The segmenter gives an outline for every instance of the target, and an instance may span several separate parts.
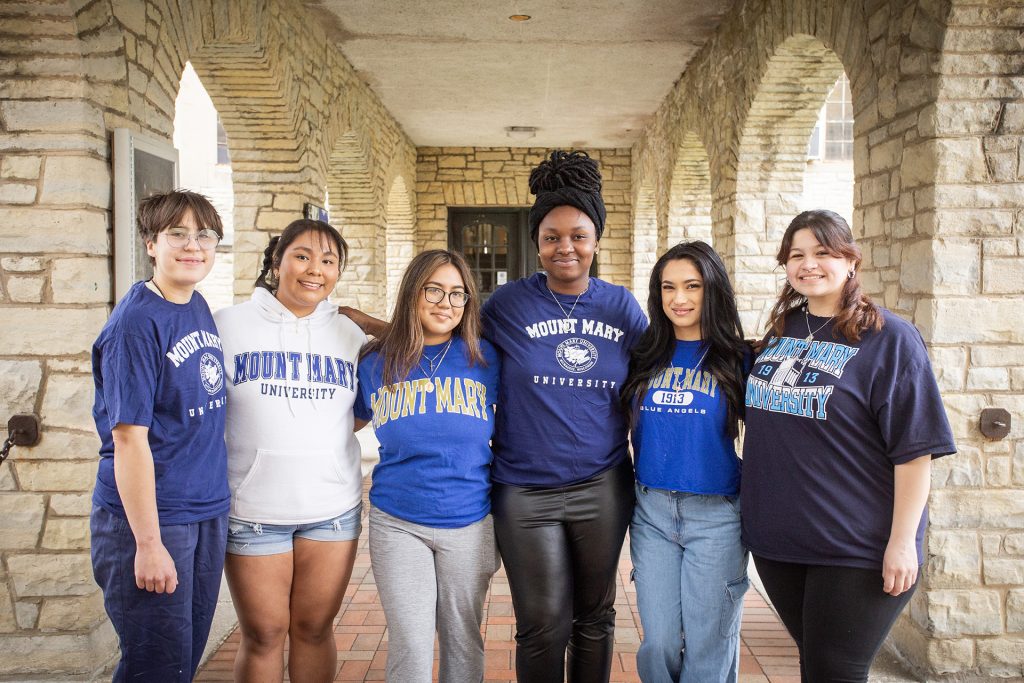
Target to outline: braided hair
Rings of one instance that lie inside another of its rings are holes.
[[[260,273],[255,282],[255,286],[264,288],[273,293],[277,291],[278,283],[274,270],[280,267],[284,253],[297,238],[308,231],[312,232],[335,244],[339,258],[339,269],[343,272],[347,259],[347,244],[339,232],[331,225],[322,221],[306,219],[298,219],[289,224],[279,236],[275,236],[270,239],[265,251]]]
[[[602,188],[602,177],[597,163],[585,151],[571,151],[556,150],[551,153],[549,158],[543,161],[530,172],[529,187],[531,193],[537,195],[567,187],[571,187],[590,193],[600,193]]]
[[[601,239],[606,219],[606,209],[601,195],[602,179],[598,164],[586,152],[555,150],[531,171],[529,179],[529,189],[537,197],[528,218],[531,239],[537,244],[540,223],[550,211],[560,206],[572,206],[586,214],[594,223],[597,240]]]

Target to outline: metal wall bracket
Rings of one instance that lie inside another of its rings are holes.
[[[1010,414],[1007,410],[1000,408],[986,408],[981,411],[980,422],[979,427],[982,434],[989,439],[996,440],[1002,439],[1008,435],[1011,427],[1011,418]]]
[[[11,417],[8,422],[8,429],[9,437],[14,445],[25,447],[32,447],[37,445],[41,438],[41,422],[39,416],[34,414],[16,414]]]

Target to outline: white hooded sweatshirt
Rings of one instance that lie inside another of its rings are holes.
[[[247,521],[268,524],[304,524],[331,519],[353,508],[361,498],[360,448],[353,432],[353,405],[356,394],[356,364],[366,336],[349,318],[337,312],[337,307],[324,300],[311,315],[299,319],[268,291],[257,286],[250,301],[217,312],[214,317],[223,343],[228,400],[226,427],[229,484],[231,491],[231,516]]]

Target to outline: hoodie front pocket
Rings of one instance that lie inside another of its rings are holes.
[[[344,489],[339,464],[340,453],[332,450],[277,450],[259,449],[250,470],[235,491],[234,515],[243,519],[279,521],[310,519],[332,511]]]

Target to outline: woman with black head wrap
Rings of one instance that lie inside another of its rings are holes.
[[[493,450],[492,509],[499,546],[507,570],[517,622],[516,668],[519,681],[561,683],[568,664],[568,680],[592,683],[609,680],[613,651],[615,579],[621,546],[634,506],[632,465],[628,456],[626,420],[619,406],[619,390],[627,375],[630,349],[647,326],[646,318],[630,291],[588,275],[605,226],[606,212],[601,195],[601,175],[596,162],[583,152],[555,151],[531,172],[530,189],[537,197],[529,216],[530,231],[544,272],[499,287],[483,308],[485,335],[503,355]]]

